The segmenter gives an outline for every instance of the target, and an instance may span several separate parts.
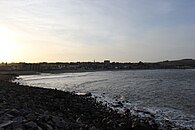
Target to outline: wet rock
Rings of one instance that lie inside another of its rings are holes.
[[[129,118],[130,114],[130,110],[129,109],[125,109],[124,113],[126,117],[127,115]]]
[[[89,92],[87,93],[75,93],[76,95],[83,96],[91,96],[93,95]]]
[[[93,95],[89,92],[88,94],[87,92],[85,96],[91,96]]]
[[[118,107],[122,108],[123,107],[123,103],[119,101],[120,102],[115,103],[117,104],[112,104],[113,107]]]

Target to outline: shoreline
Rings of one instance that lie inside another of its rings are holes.
[[[120,114],[108,107],[102,104],[97,102],[96,99],[89,96],[80,96],[70,92],[65,92],[58,90],[54,89],[50,89],[35,87],[25,86],[10,82],[16,75],[0,75],[0,111],[1,115],[0,120],[0,128],[9,129],[15,128],[28,129],[52,129],[78,129],[85,130],[108,129],[112,130],[116,129],[143,130],[155,130],[159,129],[159,125],[155,123],[154,119],[147,119],[143,120],[131,115],[129,109],[127,109],[122,113]],[[168,126],[170,127],[166,129],[171,129],[172,126]],[[187,130],[187,128],[183,128],[183,130]]]
[[[175,68],[169,69],[163,68],[165,69],[127,69],[113,70],[115,69],[111,70],[113,69],[109,70],[68,70],[70,71],[64,70],[53,70],[41,72],[37,71],[6,71],[8,70],[4,71],[0,70],[0,75],[32,75],[44,73],[56,74],[67,73],[78,73],[93,72],[100,72],[109,71],[107,72],[112,71],[133,71],[148,70],[195,70],[195,68],[185,69],[187,68]]]

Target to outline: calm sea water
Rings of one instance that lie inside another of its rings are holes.
[[[133,70],[129,71],[108,71],[96,72],[74,73],[52,74],[31,75],[25,76],[20,76],[21,80],[19,81],[21,84],[42,87],[51,88],[55,88],[66,91],[89,92],[98,95],[102,95],[107,98],[115,100],[121,98],[130,102],[132,106],[146,109],[155,113],[157,117],[162,118],[166,117],[175,122],[181,124],[195,128],[195,70]]]

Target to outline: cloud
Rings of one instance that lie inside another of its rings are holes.
[[[152,0],[149,1],[143,0],[138,1],[134,0],[77,0],[60,0],[56,1],[50,0],[35,0],[31,1],[23,0],[0,0],[0,25],[8,28],[17,34],[11,38],[17,43],[27,47],[26,49],[30,48],[39,55],[48,55],[48,57],[55,57],[52,59],[64,59],[60,57],[71,57],[73,59],[91,59],[92,57],[96,57],[95,59],[106,57],[117,60],[157,60],[162,58],[177,57],[189,57],[195,55],[192,51],[194,47],[193,41],[195,40],[193,35],[194,23],[195,21],[193,4],[195,5],[194,1],[188,2],[184,2],[181,0],[176,1],[178,2],[167,0],[160,1]],[[50,53],[46,53],[47,50]]]

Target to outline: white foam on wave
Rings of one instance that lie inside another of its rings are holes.
[[[121,98],[116,99],[110,98],[105,96],[105,94],[100,95],[98,94],[92,94],[92,97],[96,99],[96,101],[101,103],[114,110],[115,110],[120,113],[124,113],[124,112],[126,109],[130,109],[131,115],[134,116],[141,118],[154,118],[155,122],[161,127],[159,128],[163,130],[167,128],[167,126],[171,126],[173,129],[174,130],[178,130],[182,128],[191,128],[195,129],[195,116],[191,115],[187,115],[177,110],[169,108],[149,108],[137,106],[137,105],[133,103],[133,104],[123,99],[125,99],[122,95]]]

